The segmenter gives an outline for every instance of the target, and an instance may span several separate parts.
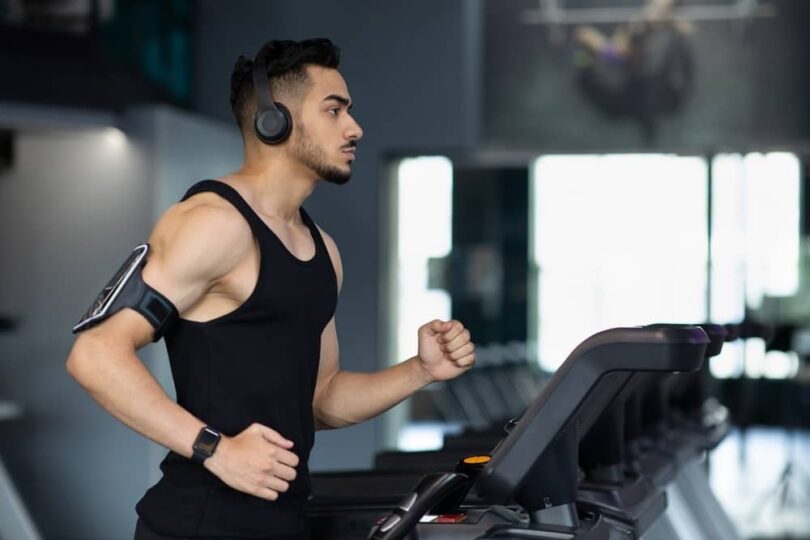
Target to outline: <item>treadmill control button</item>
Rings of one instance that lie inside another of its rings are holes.
[[[382,525],[380,528],[380,532],[385,533],[391,530],[395,525],[401,521],[401,517],[397,515],[391,515]]]
[[[399,508],[406,512],[409,511],[417,499],[416,493],[411,493],[404,501],[403,503],[399,505]]]

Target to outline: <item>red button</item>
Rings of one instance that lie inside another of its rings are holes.
[[[445,514],[437,517],[434,523],[457,523],[461,522],[466,518],[466,514]]]

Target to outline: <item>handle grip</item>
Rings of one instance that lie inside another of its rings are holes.
[[[369,536],[369,540],[403,540],[414,528],[422,517],[449,495],[464,486],[469,480],[469,476],[458,473],[438,473],[426,476],[421,480],[413,492],[404,498],[400,503],[383,522],[373,527]]]

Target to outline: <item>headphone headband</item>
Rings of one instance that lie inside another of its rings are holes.
[[[257,56],[253,63],[253,69],[252,67],[254,92],[256,96],[257,104],[259,110],[265,110],[275,108],[273,102],[272,90],[269,83],[266,60]]]

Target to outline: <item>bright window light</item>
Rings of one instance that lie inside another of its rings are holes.
[[[402,160],[399,165],[397,186],[398,210],[399,259],[407,261],[414,257],[425,259],[429,257],[443,257],[449,254],[452,246],[452,163],[446,157],[421,157]]]
[[[800,364],[798,356],[795,352],[765,351],[765,342],[759,339],[750,339],[745,342],[745,376],[752,378],[761,378],[782,379],[795,377],[798,372]]]
[[[779,379],[791,378],[795,377],[798,372],[800,365],[798,355],[794,352],[770,351],[765,354],[765,363],[764,376],[768,378]]]
[[[725,322],[742,319],[746,304],[755,310],[761,307],[764,296],[781,297],[794,295],[798,291],[799,281],[800,213],[800,162],[794,154],[778,153],[763,154],[754,153],[743,156],[736,154],[717,155],[712,164],[713,179],[712,306],[712,319]]]
[[[448,425],[440,423],[413,423],[402,428],[398,434],[397,447],[400,451],[410,452],[436,450],[441,449],[443,445],[445,435],[448,431]]]
[[[419,157],[401,160],[397,169],[396,187],[397,207],[397,259],[398,265],[396,343],[397,359],[402,360],[414,356],[417,351],[417,328],[434,318],[449,319],[451,314],[451,302],[449,294],[443,290],[428,289],[428,259],[445,257],[450,253],[452,245],[452,163],[446,157]]]
[[[764,296],[791,296],[797,292],[799,284],[800,214],[800,163],[795,155],[786,153],[752,154],[744,156],[737,154],[723,154],[715,156],[712,162],[712,184],[713,188],[711,266],[711,320],[719,323],[738,322],[744,319],[747,307],[753,309],[761,308]],[[740,348],[727,343],[721,354],[710,363],[715,377],[737,377],[744,373],[751,377],[770,377],[791,376],[797,368],[794,356],[771,353],[766,354],[761,340],[750,340],[750,344]]]
[[[746,242],[745,227],[744,166],[742,157],[737,154],[720,154],[712,159],[712,219],[710,320],[717,323],[736,323],[742,321],[745,315],[745,289],[746,271],[745,258]],[[710,371],[715,378],[741,377],[744,371],[745,349],[741,342],[724,344],[721,354],[710,360]]]
[[[745,375],[750,378],[759,378],[765,375],[767,359],[766,360],[765,343],[762,339],[749,339],[744,342]]]
[[[712,243],[711,247],[712,267],[711,290],[711,320],[718,323],[732,323],[742,321],[745,314],[745,252],[746,248],[745,203],[743,186],[744,174],[744,165],[741,155],[718,155],[712,161]]]
[[[748,272],[747,289],[749,306],[758,308],[763,295],[784,297],[793,295],[798,291],[799,279],[799,198],[800,162],[794,154],[782,153],[759,154],[753,153],[744,158],[746,198],[746,249]]]
[[[715,357],[711,358],[709,366],[711,374],[716,378],[737,378],[743,375],[743,365],[744,349],[742,341],[724,343],[721,353]]]
[[[577,344],[591,334],[610,327],[640,325],[660,322],[695,323],[706,320],[707,262],[708,258],[706,177],[707,165],[703,158],[656,154],[640,155],[588,155],[544,156],[535,161],[532,172],[533,258],[538,270],[538,295],[533,300],[538,316],[537,330],[540,364],[545,369],[554,371]]]

